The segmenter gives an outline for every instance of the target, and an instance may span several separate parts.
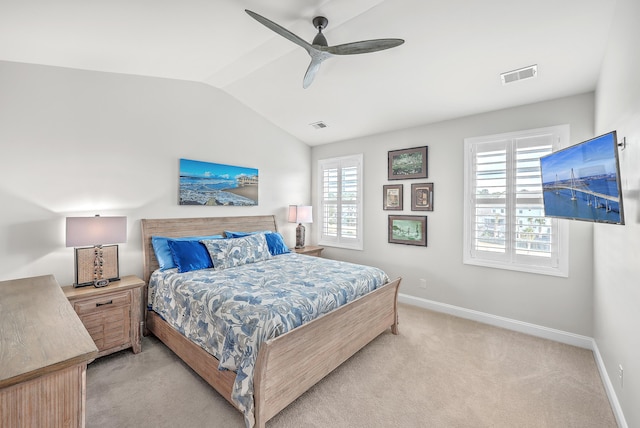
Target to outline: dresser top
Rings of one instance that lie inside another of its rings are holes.
[[[36,277],[19,279],[0,282],[0,389],[35,378],[42,375],[95,359],[97,348],[52,274]]]

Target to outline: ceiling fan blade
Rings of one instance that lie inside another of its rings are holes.
[[[404,43],[404,39],[376,39],[372,40],[361,41],[326,47],[327,48],[321,48],[321,50],[337,55],[346,55],[359,54],[379,51],[392,48],[400,45]]]
[[[322,62],[312,58],[312,60],[305,74],[303,81],[303,88],[305,89],[309,87],[313,81],[319,69]]]
[[[311,62],[307,70],[303,79],[303,88],[308,88],[313,81],[319,69],[322,62],[334,55],[346,55],[359,54],[379,51],[392,48],[403,44],[405,40],[399,39],[380,39],[368,40],[332,46],[327,46],[326,39],[322,33],[322,29],[326,27],[328,20],[323,17],[315,17],[313,21],[314,27],[318,28],[318,33],[314,39],[313,44],[307,42],[298,36],[283,27],[268,19],[250,10],[244,9],[247,14],[268,28],[285,38],[302,47],[308,52],[311,57]]]
[[[245,9],[245,12],[253,18],[268,28],[285,38],[304,48],[310,52],[314,49],[311,44],[310,44],[298,36],[288,30],[264,17],[252,11]]]

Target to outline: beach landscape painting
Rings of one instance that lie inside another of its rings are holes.
[[[229,206],[253,206],[258,205],[258,186],[259,180],[258,169],[185,159],[180,159],[179,182],[179,205],[188,205]]]

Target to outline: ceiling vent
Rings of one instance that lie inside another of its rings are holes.
[[[537,76],[537,65],[534,65],[526,67],[520,69],[507,72],[501,74],[501,78],[503,85],[509,84],[517,81],[522,80],[533,78]]]
[[[315,129],[323,129],[328,127],[329,126],[325,123],[326,122],[320,121],[317,122],[309,124]]]

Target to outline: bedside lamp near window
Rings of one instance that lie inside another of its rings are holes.
[[[289,205],[288,221],[292,223],[298,223],[298,226],[296,228],[296,242],[295,249],[304,248],[305,244],[305,228],[301,223],[312,223],[312,206],[303,206]]]
[[[66,217],[66,247],[75,247],[75,279],[74,288],[89,285],[100,287],[108,285],[110,281],[119,281],[118,245],[102,246],[108,244],[125,243],[127,239],[127,218],[123,216],[119,217],[102,217],[98,215],[94,217]]]

